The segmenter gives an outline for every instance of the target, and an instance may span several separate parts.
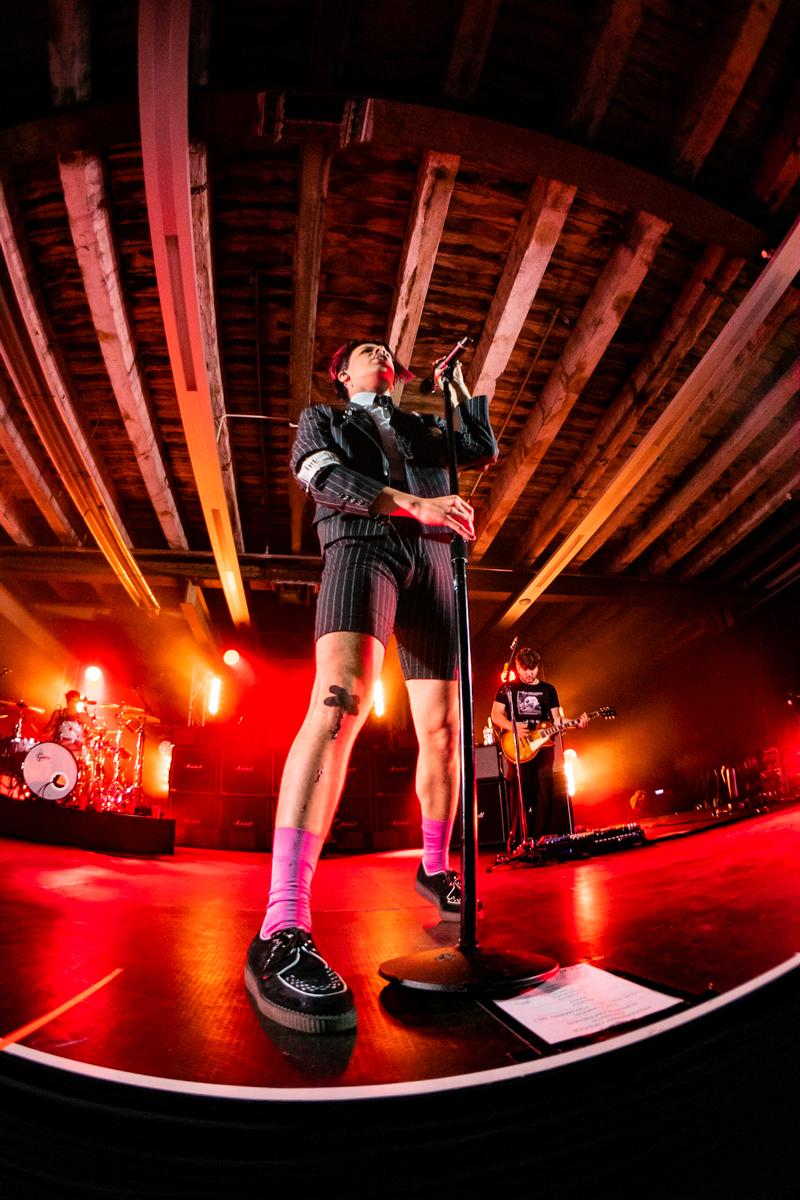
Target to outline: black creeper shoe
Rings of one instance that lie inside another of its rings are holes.
[[[415,883],[415,890],[437,907],[441,921],[459,921],[461,916],[461,899],[462,895],[460,875],[456,871],[448,870],[428,874],[420,861]]]
[[[245,969],[245,982],[248,992],[261,1013],[277,1023],[300,1032],[315,1033],[333,1033],[355,1028],[356,1014],[352,993],[343,980],[320,955],[310,933],[298,927],[289,927],[278,931],[265,940],[256,935],[248,950]]]

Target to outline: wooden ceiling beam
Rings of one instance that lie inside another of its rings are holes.
[[[756,183],[755,193],[767,206],[771,213],[777,212],[789,198],[800,177],[800,81],[796,81],[783,108],[782,123],[772,136],[766,141]]]
[[[698,398],[690,420],[678,431],[660,456],[656,465],[630,492],[612,515],[586,544],[576,558],[576,564],[582,564],[591,558],[632,516],[652,495],[659,482],[684,459],[689,457],[693,445],[700,450],[705,446],[704,429],[717,415],[759,360],[796,305],[795,299],[783,297],[762,324],[757,326],[725,373],[711,383],[705,395]]]
[[[645,6],[643,0],[612,0],[607,10],[607,17],[594,48],[578,95],[569,118],[569,124],[590,139],[594,137],[606,111],[643,20]]]
[[[6,184],[0,181],[0,244],[16,302],[16,313],[10,296],[5,295],[0,303],[3,319],[0,328],[0,348],[7,370],[43,446],[91,534],[134,603],[156,612],[160,607],[131,553],[131,541],[118,513],[108,485],[85,436],[65,376],[55,352],[55,340],[33,290],[32,279],[12,219]]]
[[[753,442],[779,417],[800,391],[800,357],[773,385],[761,399],[748,396],[748,404],[756,404],[712,455],[679,490],[656,506],[652,516],[627,537],[624,548],[617,552],[607,569],[614,573],[622,570],[641,555],[655,540],[684,516]],[[704,507],[717,511],[715,502]]]
[[[101,160],[92,155],[78,155],[58,162],[69,223],[91,316],[114,396],[131,442],[142,477],[168,545],[186,550],[188,545],[152,419],[146,384],[140,367],[119,270],[118,258],[109,213],[109,203]]]
[[[0,525],[17,545],[32,546],[36,544],[36,540],[31,533],[27,523],[15,499],[0,486]]]
[[[637,446],[604,493],[501,616],[498,623],[500,629],[506,629],[522,617],[530,605],[576,557],[583,547],[657,461],[692,416],[693,411],[716,379],[724,375],[747,340],[751,328],[764,322],[791,284],[800,267],[800,218],[771,258],[743,301],[661,415]]]
[[[451,199],[460,160],[456,156],[427,151],[422,156],[411,206],[386,335],[386,339],[401,362],[407,365],[411,362],[428,289]],[[395,403],[399,403],[402,392],[402,380],[395,384]]]
[[[464,0],[460,7],[461,13],[458,27],[454,35],[453,45],[443,86],[444,95],[456,100],[463,101],[472,99],[477,91],[502,0]]]
[[[244,541],[227,417],[218,339],[216,313],[216,295],[213,273],[213,259],[207,150],[203,143],[191,143],[189,153],[189,162],[196,277],[205,361],[211,405],[216,430],[219,463],[236,549],[239,554],[244,553]]]
[[[528,482],[563,425],[584,387],[615,334],[669,227],[663,221],[642,212],[635,219],[627,234],[614,249],[578,319],[559,360],[544,386],[537,403],[496,474],[488,499],[478,512],[472,557],[480,557],[495,538]]]
[[[189,170],[188,105],[188,59],[191,4],[186,0],[140,0],[138,35],[140,116],[146,198],[157,283],[171,369],[196,486],[228,609],[235,624],[246,627],[250,619],[218,451],[200,308]]]
[[[71,656],[63,644],[54,637],[50,631],[33,616],[28,605],[20,602],[4,583],[0,583],[0,615],[32,643],[38,652],[44,656],[49,657],[53,664],[71,662]]]
[[[57,108],[84,103],[91,98],[91,0],[48,0],[47,11],[49,69],[53,105]]]
[[[216,651],[218,647],[218,641],[214,630],[213,623],[202,588],[192,581],[187,581],[183,599],[179,604],[180,610],[195,639],[200,646]]]
[[[306,139],[301,143],[299,173],[299,199],[295,241],[290,373],[290,422],[297,423],[301,410],[311,403],[317,306],[322,256],[323,236],[331,157],[331,144],[322,139]],[[290,487],[291,537],[292,550],[298,553],[302,540],[302,522],[306,498],[305,493],[291,482]]]
[[[710,46],[704,54],[704,73],[678,127],[673,160],[676,176],[685,179],[693,179],[699,171],[723,129],[742,93],[759,56],[780,7],[781,0],[752,0],[740,15],[735,8],[729,8],[719,23],[715,45]]]
[[[671,225],[675,231],[707,244],[722,244],[730,253],[754,259],[771,243],[770,235],[727,210],[721,208],[685,186],[657,176],[588,147],[545,134],[469,114],[443,111],[423,106],[376,99],[372,103],[370,140],[376,145],[399,145],[420,150],[433,149],[460,156],[465,161],[484,163],[508,172],[514,177],[551,178],[603,196],[613,204],[636,211],[647,212]]]
[[[5,382],[0,379],[0,444],[25,487],[52,531],[61,543],[74,545],[79,539],[71,519],[61,501],[54,493],[42,472],[14,418],[11,397],[7,395]],[[4,287],[0,285],[0,353],[5,358],[2,347],[7,341],[10,318],[7,308],[7,298]]]
[[[748,516],[737,516],[733,524],[738,533],[734,545],[756,526],[751,522],[756,513],[761,513],[756,524],[778,508],[800,477],[797,428],[793,422],[791,426],[757,461],[751,461],[732,485],[714,495],[713,501],[693,508],[673,529],[665,544],[649,561],[648,570],[656,575],[666,573],[735,514],[763,487],[766,494],[757,500]],[[724,547],[729,545],[724,528],[720,538],[702,552],[697,564],[693,562],[686,576],[691,577],[705,569],[725,553]]]
[[[609,406],[579,456],[541,507],[515,550],[513,564],[532,563],[567,524],[608,470],[631,436],[642,417],[658,399],[669,375],[701,334],[721,302],[716,286],[713,293],[707,287],[725,257],[721,247],[712,246],[707,248],[693,270],[660,331]],[[735,260],[739,271],[744,262]]]
[[[469,376],[472,393],[493,396],[497,380],[506,368],[559,238],[577,189],[553,180],[537,179],[530,192],[526,206],[513,237],[510,249],[479,340],[469,365]]]

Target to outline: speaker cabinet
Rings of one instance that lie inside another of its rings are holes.
[[[478,832],[478,845],[482,847],[501,846],[507,841],[506,828],[506,796],[505,781],[501,778],[492,780],[488,779],[479,780],[477,784]]]
[[[493,743],[489,745],[480,744],[475,746],[475,771],[477,780],[497,780],[502,778],[501,751],[498,743]]]
[[[169,816],[175,821],[175,844],[200,848],[219,848],[221,844],[219,796],[216,792],[171,790],[169,798]]]
[[[267,795],[250,796],[234,794],[226,794],[221,797],[221,843],[226,849],[263,851],[271,848],[273,823],[273,805],[271,797]]]
[[[170,791],[179,791],[197,794],[202,792],[211,793],[218,791],[219,781],[219,767],[220,753],[218,748],[211,746],[174,745],[169,782]]]
[[[226,749],[222,752],[221,771],[221,791],[223,795],[267,796],[273,792],[272,767],[272,757],[270,751],[262,749]]]
[[[328,840],[339,850],[361,851],[370,849],[372,845],[372,815],[373,801],[370,795],[355,795],[344,793],[334,818]]]

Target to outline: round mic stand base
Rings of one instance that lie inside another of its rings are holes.
[[[558,962],[546,956],[537,955],[507,954],[501,951],[477,947],[467,950],[457,946],[427,950],[386,961],[379,967],[379,974],[390,983],[426,991],[489,996],[508,996],[553,977],[559,970]]]

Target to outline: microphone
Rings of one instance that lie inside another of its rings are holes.
[[[474,340],[466,335],[452,348],[448,354],[437,360],[434,364],[435,369],[441,370],[447,367],[454,367],[459,360],[464,350]],[[422,380],[419,386],[422,394],[431,394],[436,388],[435,370],[431,375]]]

